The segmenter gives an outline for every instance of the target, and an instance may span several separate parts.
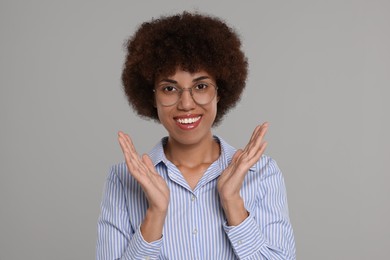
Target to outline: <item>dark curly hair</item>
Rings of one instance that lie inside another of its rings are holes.
[[[127,54],[122,74],[123,87],[129,103],[139,116],[150,118],[158,121],[158,115],[154,103],[154,96],[153,92],[155,81],[160,76],[169,76],[174,74],[177,68],[193,73],[203,69],[215,78],[218,88],[219,101],[217,105],[217,113],[214,126],[218,124],[226,113],[236,105],[245,86],[248,64],[247,59],[241,49],[241,42],[236,32],[220,19],[202,14],[184,12],[176,15],[165,16],[143,23],[132,37],[126,42]]]

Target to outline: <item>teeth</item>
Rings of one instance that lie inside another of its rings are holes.
[[[193,118],[191,118],[177,119],[177,121],[181,124],[190,124],[194,123],[200,119],[200,116],[197,117]]]

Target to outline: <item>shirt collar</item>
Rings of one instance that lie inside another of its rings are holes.
[[[219,144],[220,142],[221,152],[220,156],[217,160],[221,170],[225,169],[230,163],[234,154],[237,150],[237,149],[233,147],[220,137],[214,134],[214,138]],[[167,166],[169,162],[165,155],[163,146],[167,143],[168,137],[163,137],[160,142],[158,142],[155,146],[149,153],[149,155],[152,161],[154,166],[158,166],[157,165],[162,162]],[[254,172],[256,168],[254,164],[249,170]]]
[[[219,141],[221,148],[221,154],[219,160],[218,158],[220,165],[221,169],[225,169],[231,162],[234,155],[237,150],[237,149],[232,146],[229,144],[223,139],[217,136],[213,136]],[[248,170],[253,171],[257,170],[256,169],[256,166],[254,165]]]
[[[163,162],[166,166],[168,162],[168,160],[165,155],[163,146],[167,143],[168,137],[163,137],[154,147],[149,153],[149,155],[152,161],[154,166],[158,165],[161,162]]]

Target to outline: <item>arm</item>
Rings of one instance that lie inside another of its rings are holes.
[[[96,257],[97,260],[116,259],[147,259],[148,256],[151,259],[156,259],[160,251],[161,243],[161,239],[154,242],[148,243],[143,237],[141,233],[140,226],[132,226],[130,217],[128,214],[128,210],[126,207],[125,188],[118,176],[122,170],[127,172],[126,167],[120,168],[113,167],[107,179],[101,205],[101,212],[98,221],[98,235]]]
[[[108,259],[103,252],[107,252],[111,259],[124,259],[157,258],[161,244],[162,233],[169,202],[169,190],[164,180],[156,171],[148,155],[139,156],[129,136],[119,131],[118,139],[126,161],[127,168],[131,175],[142,188],[142,195],[146,196],[148,208],[139,228],[133,231],[134,236],[128,231],[130,218],[125,204],[124,188],[119,179],[113,172],[108,180],[105,194],[102,205],[102,213],[99,222],[99,229],[98,254],[99,257],[104,255],[104,259]],[[138,207],[132,214],[140,214]],[[106,247],[101,245],[107,245]]]
[[[271,158],[263,157],[264,167],[254,174],[261,174],[264,176],[261,180],[260,186],[256,188],[260,191],[255,207],[250,210],[250,214],[243,222],[236,226],[224,226],[225,231],[237,256],[241,259],[281,259],[286,260],[295,259],[295,245],[293,231],[289,218],[286,191],[282,174],[275,162]]]
[[[241,223],[248,217],[248,213],[244,206],[244,203],[240,195],[240,191],[245,177],[249,169],[259,160],[267,145],[267,143],[263,141],[264,136],[268,128],[268,123],[266,123],[256,127],[251,137],[249,142],[243,150],[239,149],[234,155],[229,165],[221,174],[218,180],[217,187],[222,207],[226,216],[228,224],[232,226],[235,226]]]
[[[263,139],[268,127],[267,122],[255,129],[249,142],[243,150],[238,150],[233,157],[231,162],[221,175],[217,186],[221,202],[227,221],[224,227],[233,248],[238,258],[243,259],[295,259],[295,253],[294,244],[291,227],[288,217],[287,203],[284,184],[282,176],[275,163],[273,165],[269,164],[257,174],[264,174],[264,180],[259,188],[266,192],[263,198],[259,200],[258,208],[253,212],[249,213],[245,207],[244,201],[240,195],[242,185],[250,167],[258,162],[265,149],[266,145]],[[280,244],[277,239],[282,239]],[[287,241],[283,238],[287,236]],[[277,244],[272,244],[274,240]],[[280,247],[274,246],[281,244]],[[271,184],[267,183],[271,180]]]
[[[126,164],[131,174],[141,186],[144,192],[148,202],[148,207],[145,218],[141,226],[141,232],[146,241],[151,242],[161,238],[164,223],[168,208],[170,192],[164,179],[157,173],[151,160],[148,155],[139,156],[129,136],[119,131],[118,135],[118,139],[126,161]]]

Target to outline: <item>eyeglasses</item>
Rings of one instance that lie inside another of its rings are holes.
[[[199,105],[205,105],[211,102],[216,95],[217,91],[217,86],[210,82],[205,81],[196,82],[191,88],[182,88],[172,83],[168,83],[164,84],[158,86],[153,90],[156,96],[156,100],[163,106],[172,106],[176,104],[179,100],[182,94],[186,90],[188,90],[195,103]]]

